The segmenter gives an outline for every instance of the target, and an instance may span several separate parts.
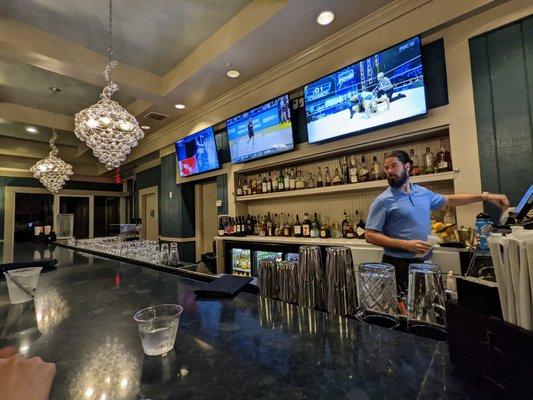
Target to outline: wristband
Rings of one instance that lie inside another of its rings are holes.
[[[489,194],[489,192],[483,192],[481,196],[482,201],[486,201]]]

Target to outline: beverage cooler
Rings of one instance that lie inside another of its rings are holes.
[[[268,244],[256,242],[239,242],[225,241],[225,272],[237,275],[258,277],[259,263],[261,260],[284,261],[298,261],[299,245],[273,244]]]

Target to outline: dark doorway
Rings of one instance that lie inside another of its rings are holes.
[[[120,199],[117,197],[95,196],[94,201],[94,236],[96,237],[109,236],[117,233],[119,228],[118,225],[120,221],[119,210]]]
[[[74,229],[73,236],[76,238],[89,238],[89,197],[80,197],[60,196],[60,214],[74,214]]]
[[[35,227],[48,226],[53,226],[53,195],[49,194],[37,194],[15,193],[15,214],[14,243],[21,243],[34,241],[35,237]]]

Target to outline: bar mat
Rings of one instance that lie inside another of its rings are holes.
[[[240,291],[244,286],[253,279],[250,277],[245,277],[230,275],[223,275],[222,277],[218,278],[207,284],[204,288],[195,290],[194,293],[200,296],[223,297],[230,297],[234,295]]]

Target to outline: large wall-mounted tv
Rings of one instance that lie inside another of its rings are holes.
[[[309,84],[304,87],[304,95],[309,143],[324,141],[353,133],[365,131],[422,115],[427,112],[421,55],[421,46],[420,37],[416,36],[335,72]]]
[[[288,95],[284,95],[274,99],[227,120],[227,129],[232,163],[240,163],[292,150],[294,147],[293,134],[290,111],[290,105]]]
[[[180,176],[185,177],[209,171],[220,168],[215,138],[213,128],[209,127],[181,139],[176,142],[176,151]]]

